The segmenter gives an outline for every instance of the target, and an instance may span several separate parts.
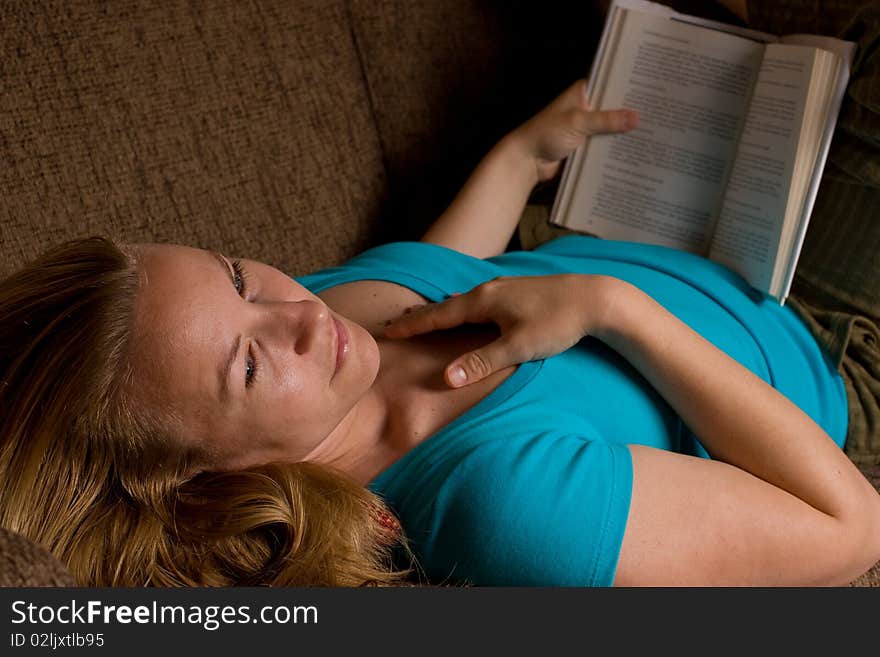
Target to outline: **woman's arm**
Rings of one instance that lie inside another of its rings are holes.
[[[531,192],[538,181],[535,165],[512,135],[508,135],[492,148],[479,164],[451,204],[422,237],[421,241],[441,245],[480,258],[487,258],[503,253],[507,246]]]
[[[449,207],[426,232],[421,241],[442,245],[479,258],[490,257],[504,253],[530,194],[537,183],[550,179],[558,173],[561,161],[582,144],[589,135],[629,130],[637,124],[637,114],[626,110],[604,111],[590,111],[586,96],[586,80],[578,80],[543,110],[503,138],[483,159]]]
[[[697,436],[715,462],[635,445],[630,446],[636,483],[616,583],[810,584],[817,585],[844,585],[871,567],[880,557],[880,497],[844,453],[817,424],[786,397],[696,333],[641,290],[619,280],[603,325],[595,327],[592,334],[623,355],[658,391]],[[667,551],[678,551],[683,559],[669,562]]]
[[[591,334],[621,354],[647,379],[698,437],[713,461],[631,443],[634,481],[629,515],[617,567],[615,585],[836,585],[849,583],[880,559],[880,496],[842,451],[812,419],[786,397],[696,333],[641,290],[620,279],[605,276],[566,274],[540,277],[501,277],[438,304],[427,305],[399,318],[385,329],[387,337],[401,337],[473,322],[495,322],[501,330],[500,339],[457,358],[446,369],[446,381],[455,387],[476,381],[506,366],[561,352]],[[454,376],[461,366],[465,379]]]

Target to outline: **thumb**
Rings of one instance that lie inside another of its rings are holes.
[[[633,110],[621,109],[593,111],[581,111],[574,114],[574,119],[577,129],[585,135],[624,132],[637,127],[639,120],[639,114]]]
[[[471,351],[456,359],[445,368],[445,377],[447,384],[451,387],[456,388],[475,383],[487,377],[491,374],[506,367],[514,362],[507,354],[507,350],[502,337],[484,347]]]

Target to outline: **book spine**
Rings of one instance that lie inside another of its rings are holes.
[[[550,223],[562,226],[568,226],[570,201],[577,181],[580,177],[580,173],[585,155],[586,144],[579,147],[567,158],[560,181],[559,187],[552,206],[549,219]],[[619,5],[624,4],[616,0],[609,9],[603,29],[598,48],[592,62],[588,78],[587,93],[591,108],[596,108],[598,104],[596,89],[598,85],[599,71],[609,51],[613,37],[620,31],[613,28],[621,23],[618,19],[620,13],[624,11]]]
[[[799,229],[794,241],[793,247],[790,251],[788,270],[780,290],[773,290],[784,303],[785,298],[789,295],[798,261],[821,180],[821,174],[824,169],[833,135],[850,75],[851,60],[841,57],[837,83],[825,130],[815,163],[812,177],[803,208]]]

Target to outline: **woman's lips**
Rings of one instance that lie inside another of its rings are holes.
[[[336,342],[336,367],[334,374],[340,369],[346,356],[350,349],[350,340],[348,332],[345,326],[338,320],[334,316],[333,320],[336,330],[337,339]]]

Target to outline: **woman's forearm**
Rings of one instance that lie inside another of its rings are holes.
[[[820,511],[844,521],[854,520],[862,528],[866,517],[880,518],[880,497],[845,454],[811,418],[783,395],[702,337],[639,289],[623,281],[616,281],[601,325],[592,334],[625,357],[658,391],[699,439],[712,458],[738,467],[794,495]]]
[[[510,136],[500,141],[482,160],[448,208],[426,232],[421,241],[439,244],[479,258],[487,258],[503,253],[507,246],[530,194],[537,182],[537,175],[534,160],[526,156]]]

